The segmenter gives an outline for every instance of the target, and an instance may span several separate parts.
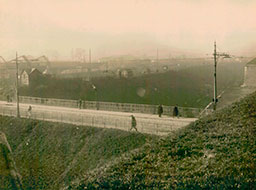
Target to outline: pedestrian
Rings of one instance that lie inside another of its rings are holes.
[[[131,116],[131,126],[130,130],[135,129],[137,131],[138,131],[136,126],[137,124],[135,117],[132,115]]]
[[[31,118],[32,112],[32,107],[33,106],[29,105],[28,112],[28,118]]]
[[[7,95],[7,102],[10,102],[10,97],[11,96]]]
[[[176,105],[173,110],[173,115],[174,117],[178,117],[179,115],[179,111],[177,105]]]
[[[158,106],[158,114],[160,118],[163,112],[163,108],[161,104]]]
[[[78,104],[79,102],[79,109],[83,108],[82,107],[82,100],[80,98]]]

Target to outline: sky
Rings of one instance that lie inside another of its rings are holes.
[[[16,50],[20,54],[39,56],[44,54],[53,59],[70,59],[72,50],[83,49],[87,52],[91,48],[93,60],[106,56],[121,55],[152,56],[156,54],[156,49],[159,48],[159,57],[176,56],[180,53],[202,55],[211,54],[213,51],[213,44],[216,39],[218,51],[229,52],[232,54],[248,56],[252,56],[256,55],[256,0],[0,0],[0,55],[8,59],[14,58]]]

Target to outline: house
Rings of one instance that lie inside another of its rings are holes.
[[[28,69],[24,70],[26,69],[23,69],[19,77],[20,81],[20,85],[24,86],[28,86],[29,84],[29,76],[30,70]]]
[[[116,75],[117,73],[117,77],[120,78],[130,78],[134,75],[132,70],[130,69],[118,69]]]
[[[244,82],[243,86],[254,87],[256,87],[256,58],[254,58],[254,59],[247,63],[244,69]]]
[[[23,86],[27,86],[31,85],[31,83],[36,82],[37,82],[43,78],[43,76],[41,72],[37,69],[35,68],[31,68],[33,69],[23,69],[19,77],[20,81],[20,85]]]

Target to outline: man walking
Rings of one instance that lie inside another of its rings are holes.
[[[163,112],[163,108],[161,104],[158,106],[158,114],[160,118]]]
[[[131,125],[130,132],[133,128],[134,129],[137,131],[138,131],[136,125],[137,125],[135,117],[132,115],[131,116]]]
[[[78,102],[79,106],[79,109],[83,108],[82,107],[82,100],[80,98]]]
[[[28,118],[31,118],[32,112],[32,107],[33,106],[29,105],[28,112]]]
[[[179,113],[177,105],[176,105],[173,110],[173,116],[175,117],[179,117]]]
[[[10,97],[11,96],[7,95],[7,102],[10,102]]]

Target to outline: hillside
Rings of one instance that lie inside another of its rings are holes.
[[[31,120],[0,116],[0,130],[1,134],[5,135],[8,141],[8,146],[4,144],[0,146],[0,189],[9,189],[14,186],[9,166],[12,161],[15,161],[17,169],[22,178],[22,185],[23,189],[58,189],[62,186],[67,186],[76,179],[81,178],[85,172],[88,172],[111,162],[111,163],[123,156],[143,146],[146,142],[154,140],[155,136],[145,135],[139,133],[110,129],[97,128],[58,123]],[[11,155],[7,149],[9,145],[12,150]]]
[[[79,185],[70,186],[71,189],[254,189],[256,184],[255,176],[256,174],[255,166],[256,160],[256,148],[255,144],[256,140],[255,134],[256,130],[256,91],[254,93],[238,102],[207,117],[203,118],[183,129],[175,132],[167,137],[160,140],[153,144],[148,143],[140,152],[134,153],[129,157],[112,166],[93,173],[88,173]]]
[[[20,94],[24,96],[32,96],[50,98],[57,98],[77,100],[81,98],[83,100],[127,103],[150,104],[176,105],[177,104],[182,107],[196,107],[200,108],[204,107],[212,100],[213,84],[213,65],[209,64],[193,66],[177,70],[173,70],[163,73],[152,73],[147,75],[143,75],[130,78],[120,78],[122,79],[108,77],[92,79],[90,82],[84,81],[80,78],[70,79],[60,79],[52,78],[48,80],[39,82],[41,84],[35,84],[28,87],[22,87],[20,90]],[[218,91],[220,92],[229,87],[240,86],[243,82],[243,63],[222,63],[223,64],[218,65]],[[97,88],[96,92],[92,87],[92,83]]]

